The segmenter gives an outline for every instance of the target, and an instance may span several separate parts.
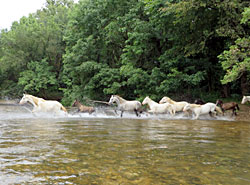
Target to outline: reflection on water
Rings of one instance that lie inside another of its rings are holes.
[[[61,118],[34,116],[27,111],[18,106],[0,106],[0,184],[101,184],[217,184],[250,184],[250,122],[240,122],[217,120],[195,120],[143,119],[120,118],[116,119],[112,116],[104,118],[72,116]]]

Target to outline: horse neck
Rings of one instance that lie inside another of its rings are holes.
[[[38,100],[38,98],[31,95],[30,94],[29,102],[35,107],[39,106],[38,105],[39,98]]]
[[[157,103],[151,99],[149,98],[148,97],[148,101],[147,101],[149,106],[150,106],[158,104],[159,103]]]
[[[77,101],[74,103],[78,108],[82,106],[82,104],[78,101]]]
[[[169,98],[169,102],[172,104],[176,104],[176,101],[173,100]]]
[[[116,103],[118,104],[122,104],[126,102],[126,100],[118,96],[115,96],[116,100],[117,100]]]

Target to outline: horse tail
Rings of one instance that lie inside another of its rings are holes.
[[[238,105],[237,103],[236,106],[237,110],[241,110],[240,109]]]
[[[62,104],[61,109],[62,110],[67,113],[67,110]]]
[[[223,114],[223,113],[220,107],[216,106],[215,109],[216,111],[222,114]]]

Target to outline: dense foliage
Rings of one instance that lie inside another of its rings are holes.
[[[59,87],[63,84],[61,79],[61,75],[63,64],[63,57],[66,45],[63,39],[68,21],[68,16],[70,8],[73,6],[73,1],[63,0],[59,1],[47,0],[45,7],[33,14],[31,14],[27,17],[22,17],[19,22],[14,22],[10,30],[2,30],[0,37],[0,95],[13,96],[20,95],[24,92],[26,92],[47,98],[53,96],[54,98],[62,96],[62,92]]]
[[[63,98],[63,103],[70,104],[74,98],[107,100],[111,94],[118,94],[128,99],[141,99],[148,95],[157,101],[163,96],[167,95],[177,100],[185,99],[191,101],[195,98],[203,98],[210,101],[217,96],[239,95],[249,93],[250,69],[250,38],[249,34],[250,28],[250,16],[249,1],[239,0],[222,1],[212,0],[108,0],[81,0],[76,4],[69,0],[47,0],[46,6],[28,17],[21,18],[19,22],[14,22],[10,30],[2,30],[0,37],[0,95],[19,95],[24,91],[48,98]]]

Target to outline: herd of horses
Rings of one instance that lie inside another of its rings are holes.
[[[120,117],[122,117],[124,111],[135,111],[136,116],[140,116],[140,114],[144,111],[142,107],[144,105],[148,106],[147,113],[158,114],[169,114],[173,116],[178,112],[183,112],[189,115],[195,115],[194,119],[198,119],[200,115],[204,115],[208,114],[213,117],[219,113],[224,115],[226,110],[232,110],[232,115],[237,115],[236,111],[240,109],[236,102],[231,102],[223,103],[222,100],[217,100],[216,103],[206,103],[201,100],[197,100],[193,103],[189,103],[184,101],[177,102],[166,96],[161,99],[158,103],[154,101],[147,96],[142,102],[135,100],[129,101],[117,95],[112,95],[109,102],[103,102],[109,105],[116,103],[117,107],[116,106],[115,112],[120,111]],[[53,100],[47,100],[27,94],[23,94],[23,96],[19,103],[19,104],[23,105],[21,104],[29,103],[33,105],[32,113],[43,112],[47,112],[52,113],[55,115],[63,113],[67,115],[67,110],[60,102]],[[79,112],[87,112],[90,114],[95,111],[95,107],[86,106],[82,104],[76,99],[72,106],[73,107],[77,107]],[[250,102],[250,96],[243,96],[241,104],[245,104],[246,102]]]

